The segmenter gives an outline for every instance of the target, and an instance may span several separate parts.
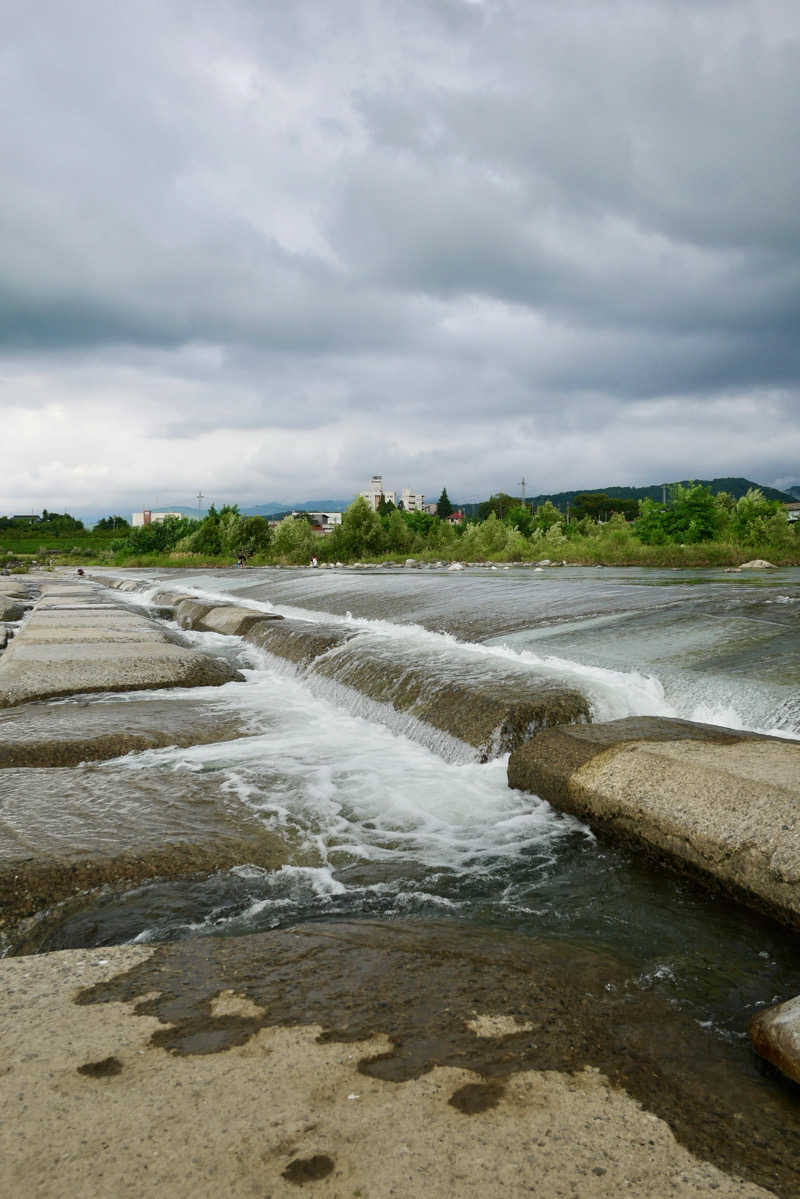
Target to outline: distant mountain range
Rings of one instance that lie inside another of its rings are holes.
[[[578,494],[606,493],[611,498],[640,500],[647,497],[657,501],[661,499],[664,485],[668,490],[672,483],[636,487],[628,487],[611,485],[586,488],[526,497],[526,502],[537,507],[548,501],[562,511],[566,511],[566,504],[573,504]],[[766,498],[786,503],[800,498],[800,484],[794,485],[786,492],[777,490],[741,477],[729,477],[710,480],[679,480],[683,486],[699,483],[710,488],[714,495],[724,491],[738,499],[752,488],[759,488]],[[469,515],[473,515],[480,501],[459,505]]]
[[[313,500],[292,503],[292,504],[272,502],[259,505],[240,505],[240,511],[247,515],[257,515],[273,518],[277,515],[289,513],[293,511],[342,512],[353,502],[353,497],[346,499],[335,499]]]

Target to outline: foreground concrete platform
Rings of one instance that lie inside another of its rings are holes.
[[[537,793],[561,810],[568,811],[726,889],[745,902],[800,928],[800,743],[667,718],[643,717],[581,727],[564,727],[544,731],[510,755],[508,770],[509,785]]]
[[[135,946],[0,961],[0,1037],[6,1050],[0,1085],[0,1192],[52,1198],[297,1196],[299,1188],[320,1197],[519,1197],[682,1196],[748,1199],[798,1195],[800,1144],[797,1115],[723,1058],[691,1020],[641,994],[625,993],[625,968],[585,950],[445,924],[366,923],[315,925],[230,940],[196,939],[158,948]]]
[[[158,625],[141,614],[124,608],[109,591],[87,581],[76,583],[45,581],[39,581],[41,596],[15,638],[0,658],[0,708],[76,693],[217,685],[242,677],[224,661],[174,643]]]

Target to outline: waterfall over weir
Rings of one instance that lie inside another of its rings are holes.
[[[166,842],[192,823],[192,803],[216,837],[246,839],[253,851],[203,877],[157,878],[101,893],[45,920],[30,935],[28,949],[171,940],[285,927],[309,919],[437,917],[595,947],[626,963],[632,988],[652,991],[688,1010],[745,1061],[744,1024],[755,1006],[800,991],[796,935],[604,839],[532,794],[507,787],[505,753],[547,723],[601,721],[636,715],[679,716],[800,736],[800,572],[783,572],[762,583],[668,572],[393,572],[232,571],[156,577],[145,572],[119,596],[167,619],[177,615],[175,596],[192,596],[194,627],[175,632],[206,651],[227,657],[247,681],[160,695],[161,746],[101,763],[78,765],[64,804],[123,815],[131,825],[156,804],[152,836]],[[165,744],[171,703],[184,714],[187,703],[243,734],[226,740]],[[204,614],[233,605],[244,623],[236,636],[203,628]],[[59,837],[68,812],[56,818],[42,770],[40,812],[45,842]],[[255,831],[284,848],[281,865],[258,856]],[[20,816],[19,835],[32,847],[37,830]],[[147,702],[100,696],[92,704]]]

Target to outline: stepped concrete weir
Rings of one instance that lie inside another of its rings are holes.
[[[537,677],[533,671],[505,671],[501,676],[478,658],[469,659],[454,648],[452,662],[378,638],[354,625],[287,618],[275,613],[236,604],[222,604],[163,589],[152,595],[153,606],[171,612],[182,628],[241,636],[254,646],[293,664],[307,675],[326,679],[429,726],[473,748],[482,761],[510,751],[540,729],[569,722],[587,722],[592,717],[589,702],[580,692],[544,675]]]

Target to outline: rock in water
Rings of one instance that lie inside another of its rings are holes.
[[[800,996],[796,996],[788,1001],[757,1013],[750,1022],[749,1032],[756,1051],[794,1081],[800,1084]]]

